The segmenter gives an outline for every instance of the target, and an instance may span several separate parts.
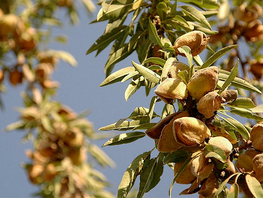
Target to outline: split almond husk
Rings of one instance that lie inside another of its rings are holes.
[[[191,50],[192,55],[195,56],[201,53],[206,47],[208,42],[208,38],[207,37],[203,32],[199,31],[192,31],[181,36],[175,41],[174,46],[176,54],[181,54],[179,55],[185,56],[184,54],[179,52],[178,48],[182,47],[183,46],[188,46]]]
[[[188,83],[187,85],[187,89],[188,91],[191,96],[198,100],[204,96],[207,93],[215,90],[218,80],[218,69],[216,66],[212,66],[207,68],[198,70],[191,78]]]
[[[181,184],[189,184],[193,182],[196,178],[191,172],[191,165],[189,162],[184,169],[177,178],[176,181],[176,183]],[[178,172],[184,163],[185,162],[178,162],[174,164],[174,175],[176,176]]]
[[[211,174],[214,167],[214,164],[209,160],[211,159],[206,158],[202,152],[201,154],[194,158],[191,162],[191,171],[193,175],[202,180],[206,178]]]
[[[253,149],[249,149],[247,150],[238,157],[236,163],[236,167],[241,171],[245,172],[249,172],[253,171],[253,158],[257,155],[261,153]]]
[[[174,138],[173,133],[173,125],[172,120],[169,124],[165,125],[162,131],[160,138],[157,143],[157,148],[159,152],[168,152],[175,151],[179,149],[185,145],[181,143],[180,143]]]
[[[259,182],[263,182],[263,153],[256,155],[253,159],[253,169],[255,173],[255,177],[257,178]]]
[[[263,143],[262,145],[263,139],[263,124],[261,123],[257,123],[259,124],[254,125],[251,131],[250,135],[250,139],[252,142],[253,147],[258,150],[263,152]]]
[[[211,136],[211,133],[207,126],[200,120],[193,117],[184,117],[176,119],[173,123],[173,128],[174,136],[177,140],[178,141],[183,143],[187,146],[192,146],[203,143],[205,139]]]
[[[213,198],[219,186],[218,180],[214,174],[212,173],[202,185],[201,188],[198,193],[203,197],[208,198]]]
[[[203,96],[199,101],[197,105],[198,112],[202,114],[206,118],[210,118],[215,115],[215,112],[221,107],[221,103],[222,99],[217,92],[213,91],[214,92],[210,92]]]

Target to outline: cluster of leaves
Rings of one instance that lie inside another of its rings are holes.
[[[234,10],[243,3],[247,6],[245,10],[249,10],[249,6],[263,4],[259,1],[235,1],[231,2],[225,1],[218,2],[214,0],[194,1],[182,0],[172,1],[160,1],[156,0],[148,1],[141,0],[135,1],[121,0],[105,1],[100,2],[101,8],[95,22],[108,21],[105,31],[88,50],[87,54],[97,50],[97,55],[113,42],[108,60],[105,65],[106,78],[100,85],[104,86],[119,82],[131,81],[125,92],[126,101],[140,88],[144,86],[148,97],[151,90],[162,81],[161,77],[165,67],[168,63],[170,58],[174,57],[179,60],[178,51],[186,57],[189,67],[189,72],[182,71],[178,74],[183,82],[187,84],[196,71],[212,66],[217,62],[219,70],[218,81],[216,90],[220,94],[229,87],[236,89],[241,98],[225,103],[211,119],[200,119],[208,125],[213,125],[225,131],[234,148],[229,159],[235,164],[238,154],[251,147],[250,134],[253,124],[262,121],[263,105],[257,105],[256,97],[250,97],[261,93],[260,78],[249,79],[246,72],[249,61],[243,61],[239,52],[241,42],[246,44],[250,53],[250,58],[261,59],[262,39],[249,39],[245,35],[245,31],[237,36],[235,31],[220,32],[212,29],[213,24],[217,25],[219,20],[227,22],[233,26],[233,20],[242,20],[233,18]],[[152,156],[154,149],[137,156],[129,166],[124,174],[118,190],[118,197],[126,197],[133,186],[138,176],[140,176],[140,185],[137,197],[141,197],[155,187],[160,180],[165,165],[173,166],[173,164],[184,162],[177,172],[170,188],[170,197],[173,184],[187,166],[195,157],[190,149],[184,148],[171,152],[159,152],[157,157]],[[158,124],[151,121],[156,117],[165,118],[173,113],[192,108],[198,102],[193,98],[181,100],[176,100],[164,105],[160,114],[155,112],[155,107],[161,100],[157,96],[153,96],[148,108],[144,107],[136,107],[130,116],[100,129],[105,130],[133,131],[118,135],[106,142],[104,146],[118,145],[133,142],[146,136],[144,131]],[[249,172],[235,168],[234,172],[229,175],[225,174],[228,168],[227,159],[222,149],[207,145],[201,148],[206,157],[213,161],[217,169],[213,171],[219,183],[213,187],[216,191],[211,191],[209,197],[238,197],[240,189],[248,196],[262,197],[263,193],[260,182]],[[177,49],[174,47],[176,39],[185,34],[197,30],[210,36],[211,41],[207,46],[207,58],[202,58],[198,55],[193,55],[189,46],[183,46]],[[126,67],[113,72],[115,64],[126,58],[136,50],[140,64],[132,62],[133,67]],[[199,187],[210,180],[206,179],[197,185],[193,182],[189,189],[184,190],[181,194],[190,194],[200,191]],[[227,37],[228,42],[222,44],[219,39],[215,46],[214,37]],[[255,20],[262,20],[262,12],[259,13]],[[230,191],[226,187],[227,182],[232,184]],[[262,27],[257,36],[261,38]],[[248,125],[242,124],[244,120],[248,120]],[[212,136],[223,136],[223,134],[214,134]],[[244,73],[238,72],[239,66]],[[241,23],[245,27],[250,23]],[[236,59],[240,59],[241,67],[238,63]],[[262,71],[262,63],[260,67],[258,72]],[[158,140],[153,144],[156,146]]]
[[[98,147],[92,141],[103,137],[99,136],[94,132],[92,124],[86,119],[87,111],[78,115],[74,111],[53,99],[60,84],[52,80],[51,76],[54,70],[58,65],[59,60],[64,61],[75,67],[77,63],[74,57],[66,51],[60,51],[49,49],[48,44],[51,39],[61,42],[66,41],[65,37],[61,36],[52,37],[52,26],[60,27],[66,22],[56,17],[59,10],[66,10],[68,18],[74,25],[78,19],[76,1],[67,0],[47,1],[37,1],[25,0],[21,1],[1,1],[0,10],[0,92],[7,92],[5,84],[10,83],[13,87],[24,84],[25,90],[22,95],[24,103],[24,107],[19,109],[20,114],[19,121],[13,123],[6,127],[6,131],[15,130],[20,130],[27,131],[23,141],[33,140],[34,150],[25,152],[30,160],[24,166],[30,181],[34,184],[39,186],[39,192],[35,193],[40,197],[113,197],[113,194],[105,189],[109,185],[104,175],[98,171],[94,169],[94,162],[102,166],[114,166],[114,162]],[[94,4],[88,0],[81,1],[85,5],[89,12],[94,11]],[[5,103],[1,101],[3,108]]]

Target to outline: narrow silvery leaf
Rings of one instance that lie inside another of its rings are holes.
[[[153,23],[149,20],[149,37],[151,41],[155,44],[160,46],[161,48],[162,46],[162,45],[160,37],[158,36],[156,28]]]
[[[129,133],[124,133],[116,136],[112,138],[105,143],[104,143],[102,147],[109,146],[125,144],[133,142],[145,136],[145,133],[143,132],[131,132]]]
[[[225,81],[218,93],[219,94],[220,94],[230,85],[237,75],[238,73],[238,65],[239,61],[237,61],[236,65],[232,68],[231,72],[227,79]]]
[[[213,63],[223,56],[228,52],[233,49],[237,48],[237,45],[232,45],[225,47],[221,49],[211,56],[206,61],[201,67],[201,69],[211,66]]]
[[[127,67],[122,69],[121,69],[113,73],[106,78],[100,85],[101,87],[107,85],[117,82],[121,81],[124,77],[130,73],[135,71],[134,67]]]
[[[126,170],[119,185],[118,190],[117,198],[126,198],[129,192],[133,186],[138,175],[139,175],[146,160],[150,156],[151,152],[146,152],[136,157],[129,166]]]
[[[185,14],[194,20],[200,23],[201,24],[202,24],[206,27],[211,30],[212,29],[209,23],[206,18],[200,11],[195,8],[191,6],[182,6],[180,7]]]
[[[159,83],[160,79],[160,76],[153,71],[144,66],[143,66],[132,61],[132,63],[135,68],[140,74],[144,76],[144,78],[151,82],[155,83]]]

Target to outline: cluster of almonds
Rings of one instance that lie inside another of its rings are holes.
[[[11,85],[15,86],[23,82],[23,80],[27,80],[30,83],[35,83],[40,84],[42,88],[55,88],[58,86],[58,82],[51,81],[50,76],[54,69],[59,59],[53,54],[48,52],[42,52],[37,50],[38,42],[38,35],[35,29],[31,27],[27,27],[26,23],[20,18],[16,15],[12,14],[4,14],[0,9],[0,35],[1,47],[4,53],[12,52],[16,57],[16,61],[12,67],[8,66],[0,69],[0,83],[2,83],[7,73],[8,74]],[[33,68],[27,63],[28,57],[34,54],[38,61],[37,67]]]
[[[242,4],[234,10],[234,16],[235,20],[229,20],[229,22],[226,26],[220,27],[219,28],[219,33],[210,37],[210,41],[211,43],[222,42],[225,44],[229,43],[230,44],[234,44],[239,39],[243,36],[246,40],[251,42],[253,43],[262,40],[263,36],[263,27],[262,22],[258,19],[261,17],[262,13],[262,8],[255,2],[249,6],[245,3]]]
[[[262,143],[263,139],[263,126],[262,122],[260,122],[253,126],[252,130],[251,131],[250,141],[251,141],[253,147],[246,150],[245,152],[238,156],[236,163],[237,168],[242,172],[249,172],[254,176],[256,177],[258,181],[262,183],[263,181],[263,147]]]
[[[41,123],[41,119],[44,116],[40,109],[36,107],[30,107],[22,111],[21,118],[25,123],[29,123],[34,126],[35,125],[39,127],[40,135],[40,141],[36,141],[35,150],[26,152],[27,156],[32,160],[32,164],[26,166],[29,179],[34,184],[47,184],[56,181],[61,185],[59,189],[59,197],[87,197],[85,190],[88,182],[86,178],[88,176],[90,168],[86,163],[87,157],[87,149],[84,143],[84,136],[83,127],[86,134],[87,133],[92,133],[92,125],[88,120],[77,118],[77,115],[73,111],[66,107],[63,106],[58,108],[56,113],[61,119],[61,121],[57,121],[53,120],[51,124],[51,131]]]
[[[177,183],[184,184],[192,184],[190,191],[198,189],[200,196],[211,197],[218,187],[218,181],[214,174],[215,166],[211,159],[205,156],[203,152],[206,145],[212,145],[221,148],[227,157],[228,168],[232,174],[236,171],[229,156],[233,148],[232,144],[236,143],[225,130],[211,124],[216,112],[220,108],[222,103],[231,101],[237,98],[237,90],[226,90],[219,95],[216,89],[218,82],[218,68],[213,66],[196,71],[192,76],[187,83],[183,81],[179,74],[181,72],[189,73],[189,66],[170,58],[167,62],[163,69],[161,77],[161,82],[156,88],[155,92],[166,104],[171,104],[173,100],[179,100],[183,106],[184,110],[169,115],[165,117],[158,123],[154,126],[145,132],[148,136],[156,140],[156,147],[161,152],[172,152],[181,149],[185,149],[192,153],[192,160],[183,171],[176,180]],[[174,163],[174,173],[176,175],[180,168],[185,162]],[[217,136],[213,138],[212,134]],[[201,185],[200,189],[197,188]]]

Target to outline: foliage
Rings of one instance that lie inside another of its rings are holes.
[[[180,193],[187,194],[199,193],[199,197],[238,197],[241,192],[248,197],[262,197],[263,191],[261,187],[262,179],[259,169],[263,165],[260,156],[263,151],[260,145],[263,130],[261,113],[263,112],[260,96],[263,87],[261,79],[263,74],[262,53],[263,30],[262,19],[262,2],[257,0],[241,1],[214,0],[194,1],[183,0],[167,1],[153,0],[149,1],[141,0],[116,0],[110,1],[104,0],[99,3],[101,8],[94,22],[108,21],[104,32],[87,51],[88,55],[96,50],[96,56],[112,43],[110,54],[105,65],[106,78],[100,85],[104,86],[119,82],[130,81],[125,93],[125,100],[127,100],[142,87],[145,87],[146,96],[150,95],[152,88],[157,96],[153,96],[148,107],[137,107],[131,116],[101,128],[101,130],[133,131],[123,133],[110,139],[104,146],[123,144],[133,142],[140,138],[150,138],[154,140],[154,150],[143,152],[134,159],[124,174],[118,190],[118,197],[126,197],[137,179],[140,175],[139,191],[136,197],[141,197],[157,185],[163,172],[163,166],[167,165],[173,169],[174,179],[169,189],[170,197],[174,183],[189,184],[188,188]],[[135,52],[137,53],[138,61],[132,61],[133,67],[126,67],[114,71],[115,65]],[[157,113],[157,105],[162,105],[162,113]],[[155,157],[151,152],[156,149],[160,153]],[[161,118],[157,124],[153,120],[156,116]],[[240,157],[244,151],[249,153],[245,156]],[[245,60],[244,48],[248,54]],[[225,184],[232,184],[229,190]],[[199,54],[205,50],[207,55]]]
[[[102,166],[114,166],[114,162],[98,147],[93,142],[92,140],[100,138],[94,131],[92,123],[85,118],[88,114],[88,111],[78,114],[68,107],[53,99],[59,86],[58,82],[52,80],[51,76],[54,70],[58,65],[59,60],[66,62],[75,67],[77,63],[73,56],[67,52],[49,49],[48,45],[50,41],[55,40],[59,42],[66,42],[66,38],[63,36],[52,37],[52,27],[60,27],[69,20],[74,26],[78,21],[76,2],[71,0],[43,1],[38,1],[24,0],[22,1],[1,1],[0,8],[0,86],[1,94],[6,91],[6,82],[15,87],[24,83],[25,90],[22,94],[22,98],[24,102],[24,107],[19,108],[20,116],[18,121],[6,127],[6,131],[18,129],[26,132],[24,141],[32,140],[34,149],[26,152],[29,161],[23,165],[31,183],[39,186],[39,190],[35,195],[39,197],[113,197],[113,194],[105,189],[109,184],[105,176],[94,168],[94,162]],[[82,4],[86,6],[88,12],[93,12],[95,7],[91,1],[87,0],[83,0]],[[66,11],[66,20],[57,18],[57,13],[62,10]],[[4,107],[4,103],[1,99],[1,106]]]

